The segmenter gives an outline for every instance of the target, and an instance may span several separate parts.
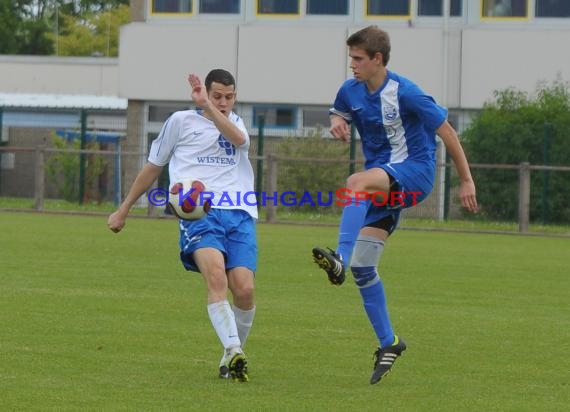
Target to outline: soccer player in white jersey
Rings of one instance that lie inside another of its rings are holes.
[[[349,49],[350,65],[354,78],[346,81],[339,89],[333,106],[330,111],[331,135],[348,143],[350,139],[350,123],[354,124],[360,135],[365,162],[364,170],[348,177],[346,185],[352,195],[352,200],[343,210],[339,230],[337,251],[315,247],[313,251],[314,260],[327,274],[331,284],[340,285],[345,281],[345,265],[350,265],[351,272],[361,295],[365,311],[379,342],[375,355],[371,384],[379,382],[391,369],[395,361],[407,347],[404,341],[394,334],[388,312],[384,288],[377,269],[385,243],[398,224],[401,210],[414,205],[427,197],[433,186],[436,167],[436,134],[440,136],[455,164],[460,180],[460,195],[462,206],[472,212],[477,212],[476,191],[467,160],[456,133],[447,120],[447,110],[440,106],[414,83],[386,68],[390,55],[390,42],[388,34],[376,26],[369,26],[349,36],[346,43]]]
[[[124,226],[129,210],[139,197],[147,191],[160,174],[164,166],[169,165],[169,174],[171,185],[184,177],[194,177],[204,182],[212,202],[212,208],[205,217],[194,221],[180,221],[180,258],[186,270],[201,272],[207,286],[207,310],[212,324],[224,348],[219,370],[219,377],[248,382],[248,365],[243,349],[255,315],[254,294],[254,277],[257,261],[257,249],[255,225],[258,215],[254,198],[245,202],[240,199],[241,194],[254,192],[254,175],[248,156],[250,140],[242,119],[232,111],[236,99],[235,80],[231,73],[222,69],[214,69],[206,76],[204,86],[198,76],[190,74],[188,80],[192,88],[192,97],[199,109],[175,112],[166,120],[158,137],[153,141],[147,162],[136,178],[127,196],[117,211],[110,215],[107,226],[114,232],[119,232]],[[228,288],[232,295],[232,304],[228,299]]]

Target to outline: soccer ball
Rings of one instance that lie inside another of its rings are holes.
[[[196,220],[202,218],[211,209],[211,201],[203,198],[199,195],[206,190],[204,183],[198,179],[192,178],[184,178],[172,185],[169,191],[168,207],[172,213],[182,220]]]

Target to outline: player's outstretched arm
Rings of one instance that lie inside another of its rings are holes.
[[[478,207],[476,197],[476,191],[474,182],[472,178],[467,159],[456,132],[447,120],[436,131],[444,143],[448,152],[453,160],[457,170],[460,180],[460,198],[462,206],[472,213],[476,213],[478,211]]]
[[[125,226],[127,216],[131,208],[134,204],[148,189],[160,174],[163,168],[162,166],[157,166],[151,163],[147,163],[139,173],[132,185],[126,197],[117,210],[109,216],[107,224],[110,230],[117,233]]]

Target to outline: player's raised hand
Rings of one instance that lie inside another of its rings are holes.
[[[336,115],[331,115],[331,126],[329,130],[333,137],[337,139],[343,140],[345,142],[350,142],[350,129],[346,120],[341,117]]]
[[[194,74],[189,74],[188,81],[192,89],[191,96],[194,102],[201,108],[206,108],[208,104],[208,99],[207,92],[205,87],[198,76]]]

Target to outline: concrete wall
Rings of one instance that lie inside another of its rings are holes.
[[[551,81],[560,76],[566,81],[570,81],[570,30],[557,30],[539,28],[530,30],[485,30],[467,29],[463,30],[461,73],[461,93],[460,108],[480,108],[484,101],[492,97],[492,91],[511,87],[521,90],[531,92],[535,91],[538,83],[542,81]]]
[[[187,72],[194,71],[204,76],[210,68],[225,67],[237,75],[240,101],[303,104],[330,104],[340,83],[349,76],[347,51],[343,44],[347,35],[358,27],[334,26],[291,26],[262,24],[242,25],[237,24],[213,25],[198,22],[194,24],[149,24],[135,23],[124,27],[121,33],[120,76],[120,97],[142,100],[183,101],[188,99]],[[532,93],[540,80],[553,81],[558,74],[565,80],[570,80],[570,53],[565,52],[570,41],[570,23],[568,28],[547,29],[527,26],[506,30],[471,26],[462,28],[452,27],[445,38],[443,28],[409,28],[397,27],[389,29],[392,41],[392,54],[389,68],[415,81],[439,101],[453,108],[464,109],[478,109],[491,97],[494,90],[510,86]]]
[[[119,88],[119,72],[118,59],[110,58],[96,58],[29,56],[0,56],[0,92],[11,93],[96,95],[97,96],[118,96]]]
[[[188,101],[190,95],[185,78],[191,70],[204,76],[211,68],[222,67],[232,71],[238,79],[238,100],[244,103],[330,104],[340,83],[350,76],[347,53],[344,42],[348,34],[358,28],[343,25],[295,26],[260,24],[243,25],[232,23],[216,25],[199,23],[193,24],[157,24],[132,23],[122,28],[119,59],[15,56],[0,56],[0,92],[106,95],[145,101]],[[444,38],[444,29],[390,27],[393,48],[389,68],[412,79],[440,102],[455,109],[479,109],[492,95],[494,90],[510,87],[533,93],[539,81],[551,81],[559,76],[570,81],[570,53],[566,52],[570,39],[570,20],[567,28],[522,27],[507,30],[470,26],[462,28],[452,27]]]

